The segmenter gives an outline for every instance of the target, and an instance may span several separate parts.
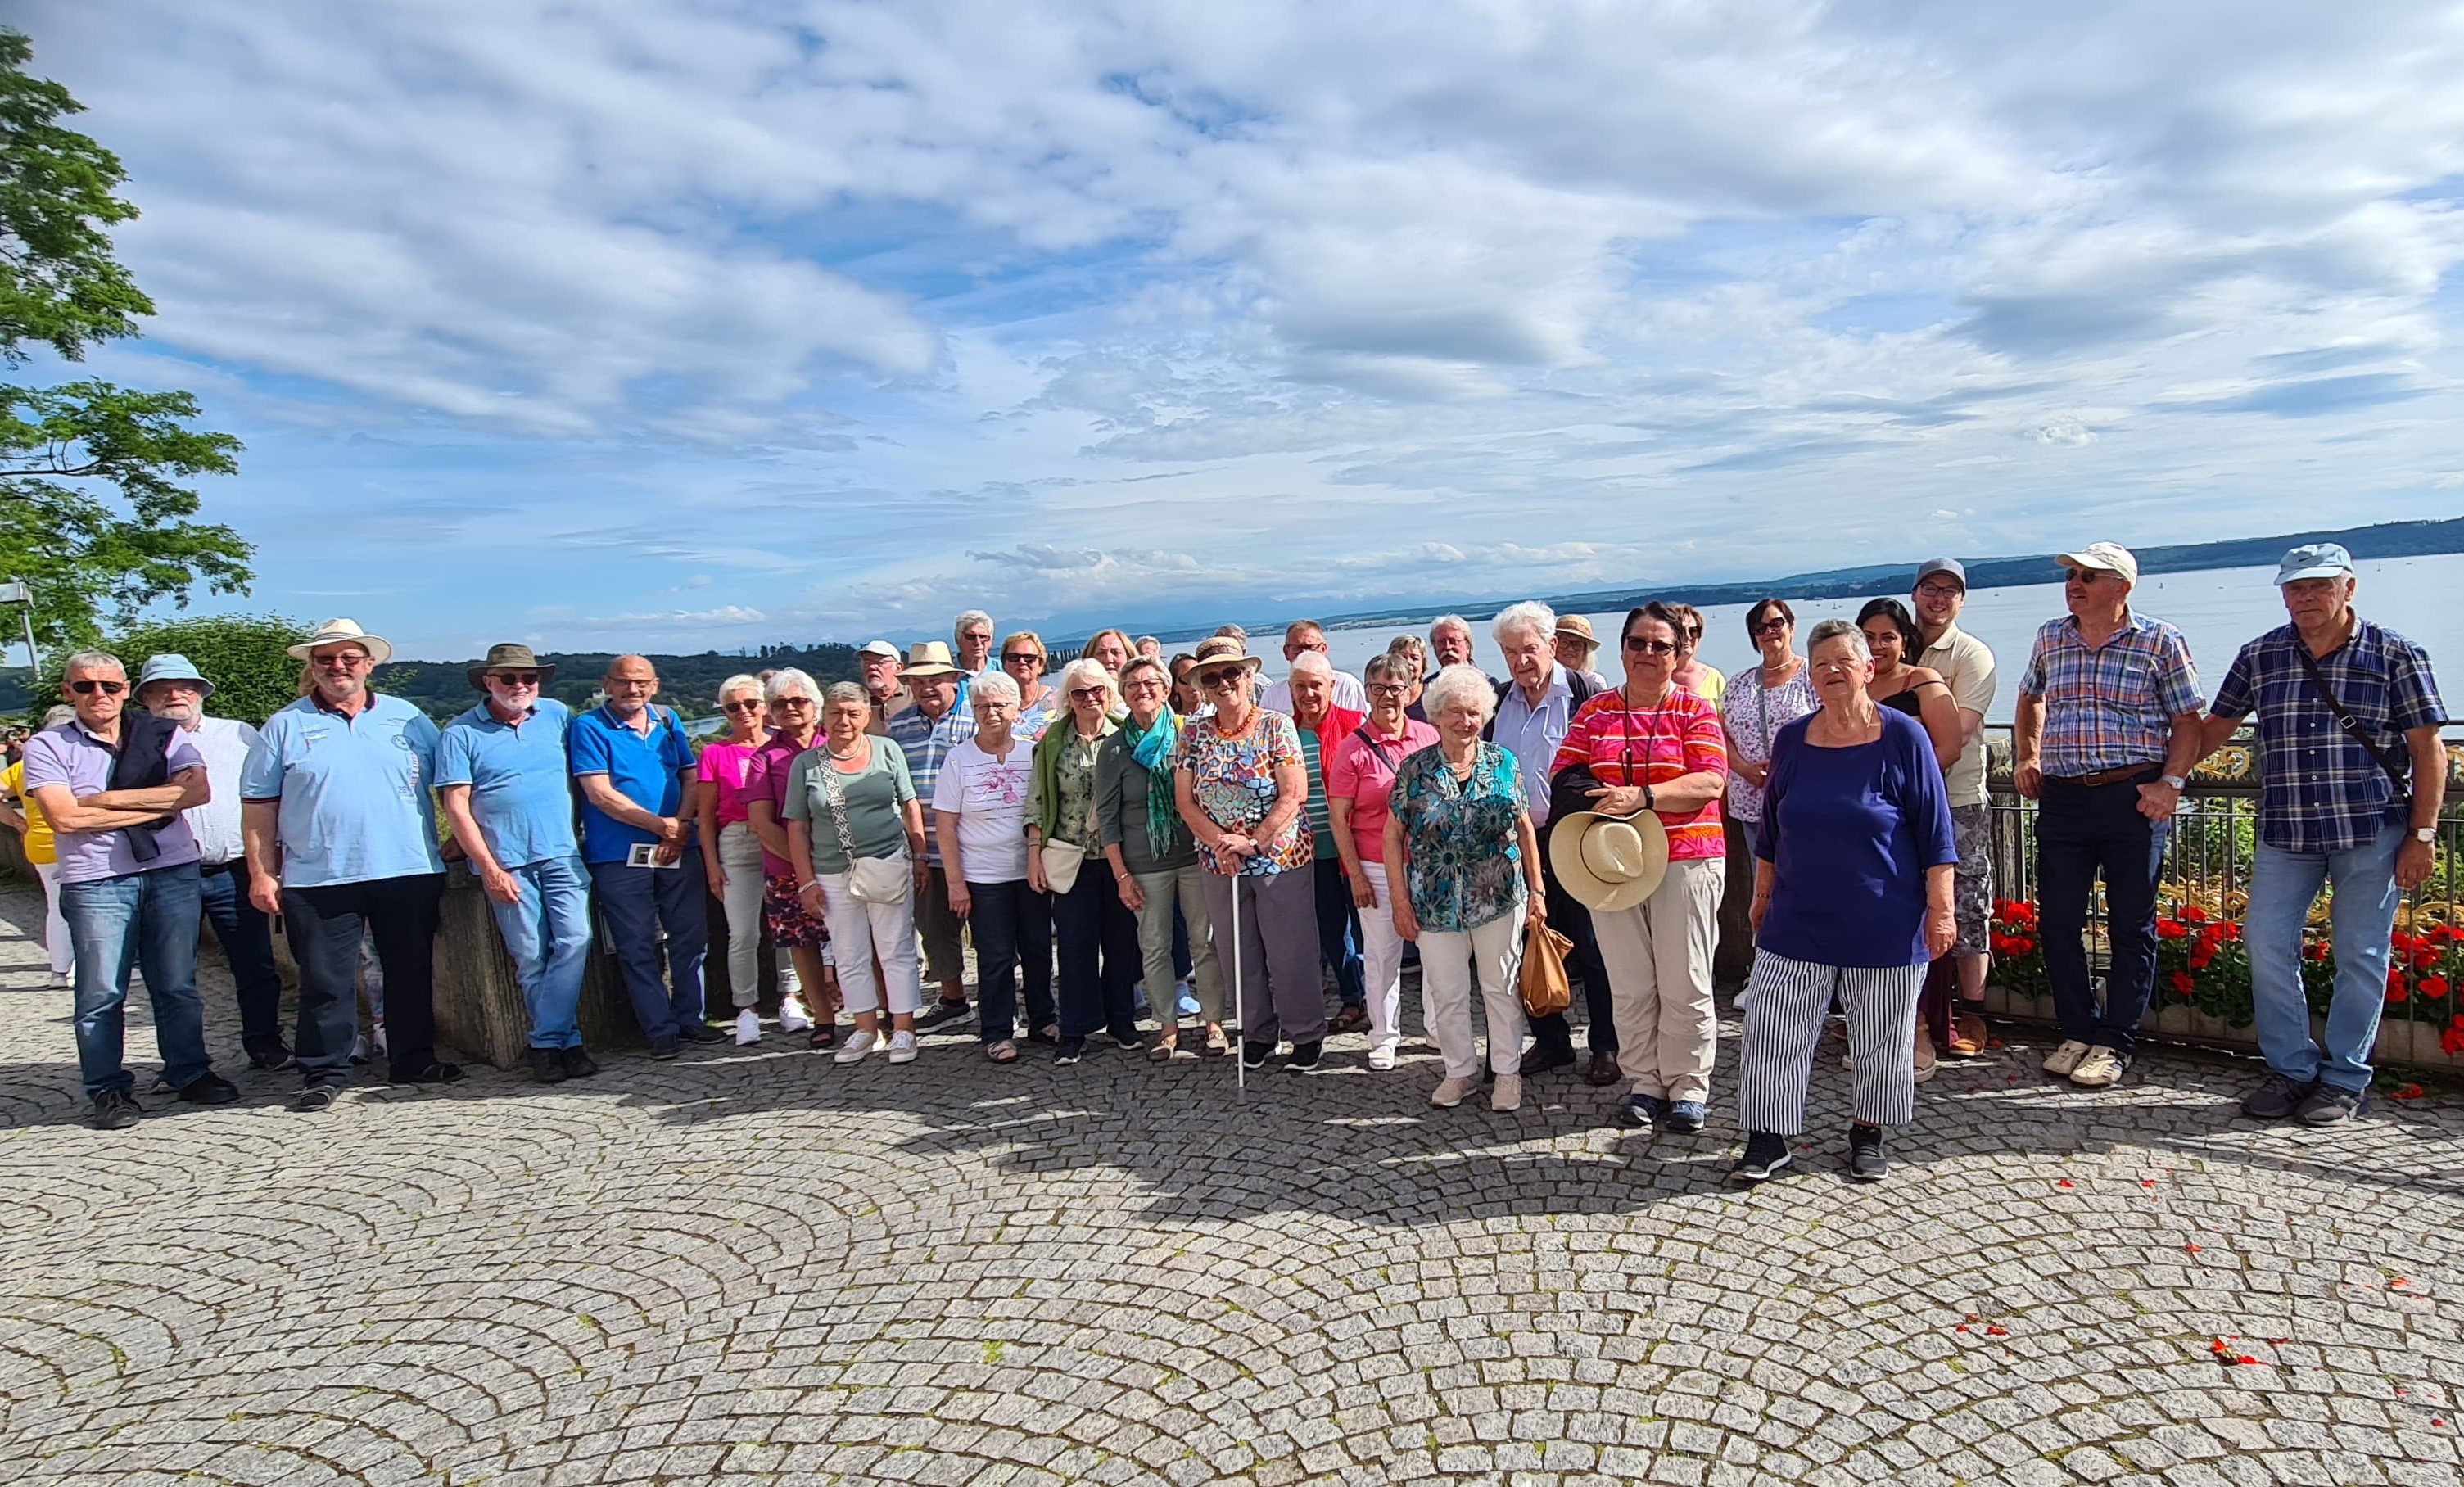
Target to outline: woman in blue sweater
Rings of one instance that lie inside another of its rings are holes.
[[[1778,731],[1768,773],[1751,911],[1757,947],[1741,1041],[1738,1115],[1749,1139],[1735,1180],[1759,1184],[1791,1162],[1789,1138],[1802,1131],[1811,1062],[1835,994],[1847,1016],[1854,1064],[1850,1175],[1877,1181],[1887,1171],[1882,1127],[1907,1124],[1913,1113],[1912,1019],[1925,967],[1954,941],[1953,873],[1957,858],[1944,780],[1926,733],[1913,718],[1877,706],[1865,690],[1875,664],[1863,634],[1847,622],[1829,619],[1813,629],[1808,651],[1819,711]]]

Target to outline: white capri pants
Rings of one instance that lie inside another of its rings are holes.
[[[56,863],[33,864],[44,890],[47,906],[44,940],[52,971],[56,974],[67,974],[73,968],[73,948],[68,929],[60,908]]]
[[[1916,1003],[1927,967],[1845,968],[1797,961],[1759,948],[1751,971],[1740,1046],[1738,1123],[1745,1131],[1793,1135],[1802,1133],[1812,1061],[1835,992],[1845,1013],[1853,1060],[1853,1116],[1857,1122],[1879,1126],[1903,1126],[1912,1120],[1914,1093],[1913,1033]]]
[[[1449,1078],[1476,1078],[1481,1066],[1471,1026],[1470,1003],[1475,976],[1486,1021],[1489,1064],[1499,1075],[1518,1075],[1526,1024],[1519,993],[1519,969],[1525,910],[1519,904],[1515,909],[1464,931],[1421,931],[1418,941],[1421,953],[1424,1022],[1441,1056]]]
[[[893,1014],[915,1014],[921,1003],[913,881],[906,894],[893,904],[857,900],[849,890],[849,874],[818,874],[825,917],[834,948],[845,1009],[856,1016],[879,1011],[883,989],[875,981],[873,964],[876,956],[887,984],[889,1010]]]
[[[1375,904],[1358,914],[1363,939],[1363,977],[1370,1026],[1370,1047],[1393,1051],[1399,1046],[1402,951],[1404,943],[1393,921],[1393,903],[1384,864],[1363,861],[1361,869],[1374,893]]]

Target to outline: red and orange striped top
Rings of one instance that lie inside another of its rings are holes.
[[[1572,765],[1584,764],[1597,781],[1611,785],[1660,785],[1684,775],[1699,773],[1727,774],[1725,737],[1715,706],[1688,689],[1672,686],[1657,707],[1628,707],[1622,688],[1591,697],[1575,714],[1551,766],[1551,776]],[[1720,859],[1727,850],[1718,797],[1695,810],[1656,810],[1667,833],[1671,861]]]

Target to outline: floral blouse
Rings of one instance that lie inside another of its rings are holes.
[[[1787,724],[1816,711],[1820,703],[1811,685],[1811,664],[1800,659],[1794,676],[1775,689],[1764,688],[1761,666],[1747,667],[1730,680],[1719,707],[1729,741],[1740,758],[1758,764],[1769,764],[1776,735]],[[1727,794],[1732,818],[1757,829],[1762,821],[1764,791],[1738,774],[1730,773]]]
[[[1253,720],[1242,735],[1228,739],[1219,733],[1214,715],[1191,719],[1183,729],[1175,767],[1192,772],[1194,799],[1205,816],[1220,828],[1245,831],[1258,825],[1277,800],[1277,769],[1305,764],[1296,726],[1287,714],[1253,709]],[[1314,858],[1314,839],[1305,810],[1295,811],[1284,832],[1274,841],[1260,842],[1260,853],[1240,863],[1239,873],[1261,876],[1311,867]],[[1227,872],[1232,869],[1201,842],[1198,849],[1209,872]]]
[[[1517,822],[1529,810],[1520,773],[1512,754],[1492,742],[1479,743],[1468,780],[1459,782],[1436,745],[1407,756],[1396,771],[1389,800],[1390,813],[1399,823],[1409,858],[1408,898],[1422,929],[1462,932],[1519,909],[1528,892]]]
[[[1103,738],[1089,740],[1079,733],[1074,722],[1064,718],[1063,725],[1068,729],[1056,761],[1055,779],[1059,809],[1054,834],[1056,839],[1094,849],[1098,842],[1095,771]]]

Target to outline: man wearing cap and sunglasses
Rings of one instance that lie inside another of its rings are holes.
[[[2282,558],[2276,580],[2291,622],[2243,645],[2218,690],[2200,739],[2203,755],[2225,744],[2242,718],[2255,714],[2261,795],[2246,930],[2258,1039],[2271,1077],[2240,1105],[2253,1118],[2331,1126],[2365,1109],[2389,969],[2390,934],[2400,898],[2429,879],[2449,766],[2439,731],[2447,718],[2427,653],[2410,640],[2361,618],[2352,604],[2358,581],[2348,551],[2335,543],[2298,546]],[[2304,928],[2321,885],[2328,885],[2337,973],[2322,1046],[2312,1035],[2300,966]]]
[[[525,645],[500,643],[466,674],[483,700],[445,725],[438,751],[437,782],[445,813],[481,885],[524,996],[532,1076],[542,1084],[596,1074],[597,1066],[583,1047],[576,1014],[590,946],[589,874],[577,843],[565,742],[571,715],[564,704],[543,693],[556,673]]]
[[[2201,745],[2202,703],[2189,647],[2176,627],[2134,611],[2128,601],[2138,574],[2134,556],[2115,543],[2098,542],[2057,558],[2065,571],[2066,617],[2041,625],[2020,681],[2013,731],[2015,792],[2039,803],[2036,836],[2040,940],[2064,1040],[2043,1063],[2045,1073],[2091,1089],[2111,1086],[2127,1070],[2153,987],[2157,885],[2170,822]],[[2103,879],[2111,951],[2101,1011],[2091,991],[2083,938],[2089,899],[2099,875]]]

